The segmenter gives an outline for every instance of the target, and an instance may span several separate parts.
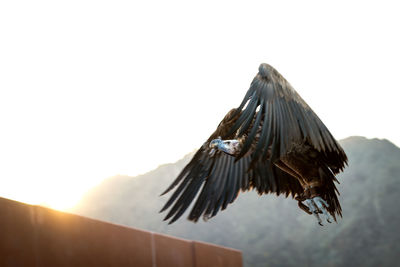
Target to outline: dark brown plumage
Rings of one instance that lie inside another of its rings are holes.
[[[228,204],[233,202],[240,191],[246,191],[255,188],[259,194],[272,193],[290,195],[298,200],[301,208],[310,213],[301,201],[317,196],[323,198],[328,204],[327,211],[336,220],[336,214],[341,216],[341,208],[336,194],[338,192],[334,184],[336,174],[343,170],[347,162],[346,154],[319,118],[283,77],[271,66],[267,64],[261,64],[258,72],[239,107],[230,111],[221,122],[216,130],[197,152],[175,180],[163,194],[178,186],[161,211],[171,208],[164,220],[171,219],[170,223],[174,222],[182,215],[196,197],[195,203],[189,215],[188,220],[197,221],[200,217],[209,218],[216,215],[218,211],[226,208]],[[219,138],[226,140],[238,140],[241,148],[231,155],[219,150],[214,151],[210,146],[211,141]]]

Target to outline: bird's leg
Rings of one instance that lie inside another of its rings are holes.
[[[299,208],[303,210],[308,214],[313,214],[317,219],[319,224],[322,225],[321,217],[319,217],[319,213],[323,213],[325,216],[327,221],[330,223],[331,217],[327,209],[329,206],[326,201],[319,196],[318,189],[321,185],[319,179],[309,179],[303,178],[306,176],[311,177],[306,174],[301,174],[298,168],[293,168],[290,161],[286,158],[283,158],[276,162],[275,161],[275,165],[284,171],[297,178],[297,179],[303,188],[304,192],[296,196],[298,203]],[[305,201],[305,204],[301,203]],[[313,175],[310,176],[313,177]]]
[[[217,139],[213,139],[210,143],[211,152],[209,152],[213,154],[215,153],[213,150],[217,149],[226,153],[232,156],[236,155],[240,152],[241,148],[241,144],[239,140],[234,139],[230,140],[222,140],[219,136]]]
[[[301,176],[301,175],[291,168],[284,162],[280,160],[279,160],[274,163],[274,164],[282,170],[297,178],[297,179],[304,189],[305,188],[307,187],[307,184]],[[295,197],[295,198],[298,202],[298,204],[299,208],[306,212],[307,214],[312,215],[313,213],[309,207],[309,206],[302,203],[302,202],[307,200],[306,192],[303,192]]]
[[[318,190],[316,186],[310,186],[305,189],[304,195],[306,196],[305,203],[311,213],[317,218],[318,222],[321,226],[323,226],[321,218],[319,216],[320,213],[323,213],[327,222],[331,224],[332,217],[328,211],[327,212],[327,207],[328,209],[329,205],[325,200],[318,195]]]

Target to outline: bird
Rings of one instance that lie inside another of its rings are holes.
[[[161,195],[165,194],[175,189],[160,212],[168,211],[164,219],[170,224],[178,220],[194,201],[187,219],[196,223],[201,217],[206,221],[235,201],[240,192],[256,190],[258,194],[272,194],[290,196],[297,201],[299,208],[317,219],[318,224],[323,225],[323,221],[336,222],[338,216],[342,217],[342,211],[338,198],[339,192],[335,184],[339,182],[336,177],[348,164],[347,154],[317,115],[278,71],[269,64],[263,63],[259,66],[257,73],[239,106],[230,110],[219,124],[217,128],[195,153],[192,158],[172,183]]]

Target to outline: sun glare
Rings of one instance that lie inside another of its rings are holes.
[[[6,184],[0,183],[1,190],[0,191],[0,196],[16,200],[33,205],[39,205],[63,211],[67,211],[73,208],[87,191],[94,185],[92,180],[90,183],[80,183],[73,179],[68,180],[60,178],[42,176],[38,177],[31,174],[30,180],[21,180],[17,175]]]

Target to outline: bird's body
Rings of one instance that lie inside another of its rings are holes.
[[[170,224],[180,217],[197,195],[196,201],[189,215],[190,220],[197,221],[202,215],[205,219],[214,216],[220,209],[224,209],[235,200],[239,192],[255,188],[259,194],[271,193],[291,195],[297,199],[300,208],[317,217],[320,224],[319,213],[324,213],[328,221],[332,217],[336,220],[336,214],[341,216],[341,208],[336,194],[337,190],[334,184],[336,174],[342,171],[348,160],[343,150],[318,117],[283,77],[274,68],[267,64],[261,64],[257,74],[239,107],[228,112],[215,131],[197,152],[166,192],[179,185],[162,210],[172,207],[165,219],[172,218]]]

